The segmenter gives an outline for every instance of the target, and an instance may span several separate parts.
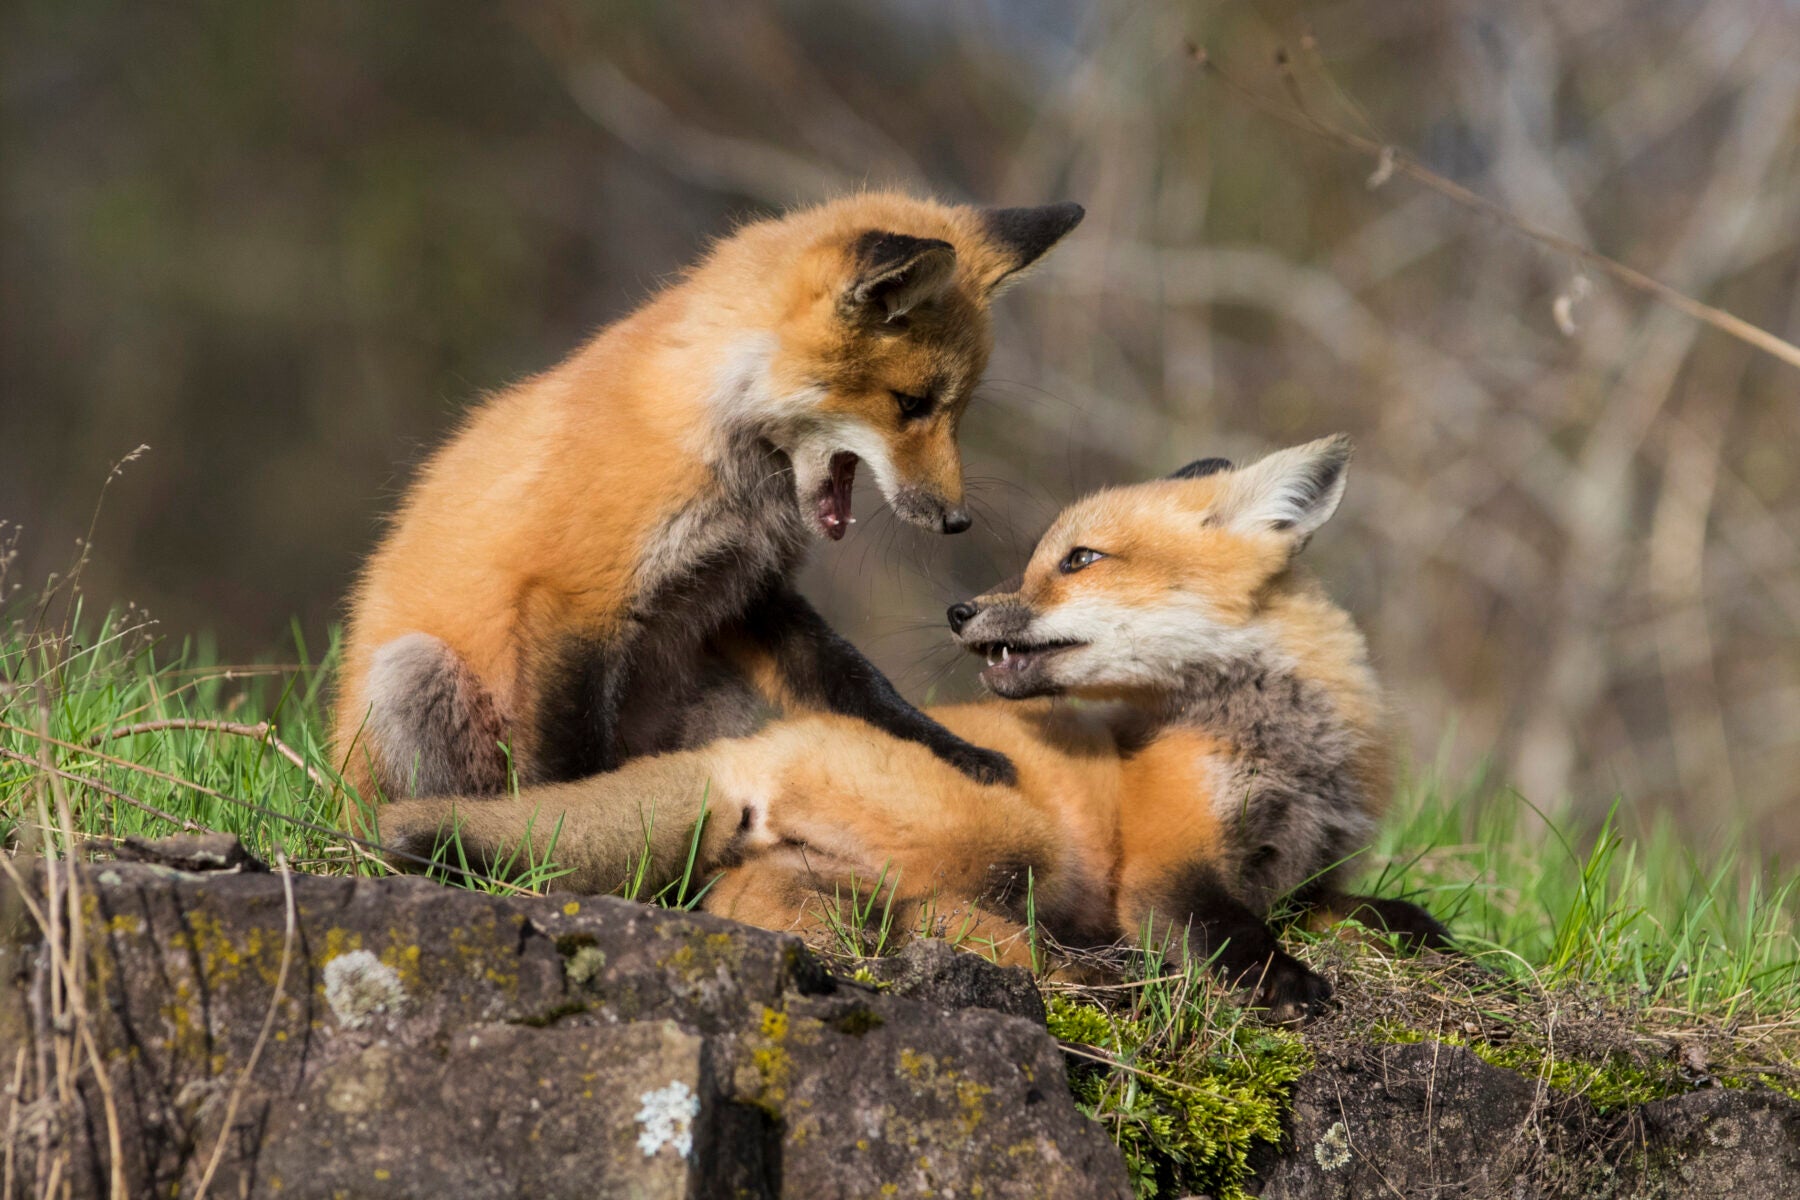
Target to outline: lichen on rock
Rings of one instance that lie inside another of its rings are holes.
[[[406,996],[399,974],[368,950],[348,951],[329,960],[323,970],[324,991],[328,1003],[340,1023],[351,1029],[366,1028],[378,1015],[397,1015],[404,1007]]]
[[[646,1092],[640,1098],[640,1106],[635,1118],[642,1129],[636,1143],[646,1157],[654,1156],[665,1147],[672,1147],[678,1156],[685,1158],[690,1155],[693,1145],[693,1125],[701,1110],[701,1100],[684,1081],[674,1080],[664,1087]]]

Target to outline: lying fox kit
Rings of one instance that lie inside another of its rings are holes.
[[[465,846],[485,852],[565,821],[556,855],[578,888],[607,889],[631,868],[634,845],[597,834],[589,814],[631,807],[686,816],[704,791],[713,809],[705,851],[729,866],[707,897],[707,909],[771,928],[822,933],[834,898],[878,888],[897,928],[924,909],[984,932],[1002,959],[1024,959],[1027,892],[1037,923],[1069,946],[1140,938],[1203,957],[1284,1019],[1302,1016],[1330,995],[1327,983],[1281,949],[1265,919],[1281,897],[1380,925],[1429,945],[1444,943],[1444,929],[1416,905],[1343,894],[1340,869],[1366,845],[1390,788],[1384,705],[1359,631],[1293,561],[1343,497],[1351,443],[1338,436],[1274,454],[1240,470],[1217,458],[1195,463],[1166,479],[1099,492],[1069,507],[1042,538],[1018,584],[954,606],[948,614],[956,640],[988,661],[982,679],[998,699],[929,710],[956,735],[1008,755],[1018,768],[1017,786],[975,784],[924,750],[857,721],[821,715],[778,722],[757,736],[645,761],[607,778],[454,810],[449,802],[397,806],[383,828],[416,851],[428,851],[451,823],[460,822]]]
[[[365,797],[499,793],[512,770],[527,785],[611,771],[627,759],[752,729],[759,701],[852,714],[984,781],[1012,778],[1005,756],[969,744],[915,710],[797,594],[793,582],[810,534],[839,540],[850,526],[853,477],[862,464],[901,518],[949,534],[968,528],[956,429],[990,353],[989,309],[998,292],[1081,220],[1079,205],[982,210],[872,193],[742,226],[678,281],[554,368],[487,401],[422,469],[353,593],[334,740],[348,779]]]

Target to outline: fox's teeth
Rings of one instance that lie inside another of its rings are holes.
[[[1003,663],[1009,659],[1010,655],[1009,647],[1003,644],[1001,648],[1000,658]]]
[[[999,661],[999,656],[991,646],[986,655],[986,661],[989,666],[997,665]]]

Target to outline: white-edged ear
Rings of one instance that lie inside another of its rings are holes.
[[[1219,517],[1232,526],[1290,532],[1302,542],[1329,519],[1342,500],[1347,481],[1347,468],[1353,449],[1349,436],[1340,434],[1273,453],[1231,474],[1221,497]]]
[[[924,303],[938,298],[949,288],[956,268],[955,250],[947,241],[872,230],[860,236],[853,249],[857,272],[844,297],[845,310],[884,321],[892,321]]]

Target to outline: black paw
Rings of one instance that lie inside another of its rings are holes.
[[[939,756],[980,784],[1014,786],[1017,782],[1017,771],[1010,758],[1003,754],[966,743],[959,743],[954,746],[938,749]]]
[[[1331,983],[1288,954],[1278,951],[1260,972],[1248,973],[1240,982],[1252,988],[1251,1006],[1266,1011],[1267,1020],[1281,1024],[1304,1023],[1323,1013],[1333,994]]]
[[[1415,952],[1427,949],[1455,953],[1457,949],[1448,929],[1425,909],[1416,904],[1401,900],[1354,896],[1348,898],[1346,915],[1369,927],[1391,934],[1404,949]]]

